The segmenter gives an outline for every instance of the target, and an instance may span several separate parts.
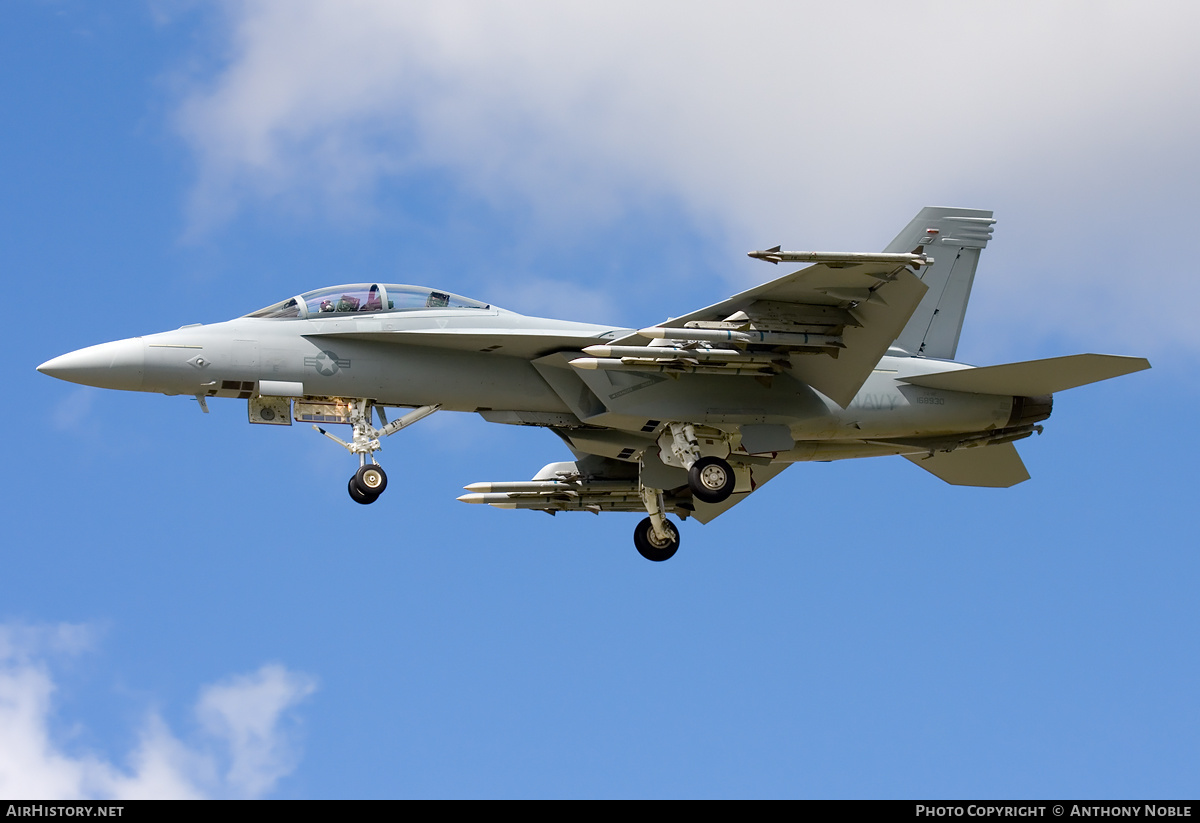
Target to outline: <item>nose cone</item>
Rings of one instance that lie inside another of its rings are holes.
[[[75,351],[50,360],[37,367],[38,372],[70,382],[103,388],[137,391],[142,389],[145,358],[144,342],[140,337],[93,346]]]

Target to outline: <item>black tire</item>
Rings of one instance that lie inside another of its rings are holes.
[[[371,504],[378,498],[377,494],[367,492],[360,487],[357,481],[357,475],[350,477],[348,485],[348,491],[351,498],[356,502],[365,505]]]
[[[651,519],[647,517],[640,522],[634,531],[634,543],[639,553],[646,559],[657,562],[668,560],[676,553],[680,544],[680,538],[677,530],[673,524],[668,521],[666,526],[671,538],[666,544],[662,544],[655,539]]]
[[[719,503],[729,499],[737,482],[733,470],[729,463],[720,458],[710,456],[699,458],[688,471],[688,484],[695,498],[707,503]]]
[[[387,485],[387,476],[380,465],[369,463],[361,467],[354,476],[355,481],[364,494],[378,496],[382,494]]]

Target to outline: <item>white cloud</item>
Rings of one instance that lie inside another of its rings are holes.
[[[203,689],[197,708],[202,733],[189,743],[177,738],[157,713],[149,711],[125,766],[93,753],[73,751],[53,734],[55,684],[49,664],[60,656],[79,653],[94,643],[95,630],[81,625],[34,626],[0,625],[0,779],[0,797],[59,799],[101,798],[122,799],[153,798],[259,797],[267,793],[293,768],[299,755],[297,746],[285,727],[291,710],[316,688],[311,678],[274,664]]]
[[[276,781],[294,768],[297,753],[292,743],[280,730],[283,713],[315,690],[315,685],[309,678],[292,673],[279,665],[266,665],[254,674],[234,677],[223,683],[206,687],[203,691],[196,710],[203,727],[212,737],[226,741],[231,754],[225,781],[242,796],[258,796],[270,790]]]
[[[91,648],[96,642],[97,628],[83,624],[32,625],[23,623],[0,624],[0,663],[28,660],[31,654],[42,656],[50,654],[77,654]]]
[[[1012,161],[1059,160],[1085,165],[1152,129],[1182,146],[1198,115],[1179,98],[1190,98],[1197,59],[1188,42],[1200,15],[1191,5],[1158,4],[1133,8],[1087,3],[1009,5],[988,11],[952,3],[755,4],[737,11],[724,4],[610,3],[602,7],[548,2],[420,4],[372,1],[262,0],[228,6],[232,58],[218,78],[184,102],[180,125],[204,161],[204,187],[241,186],[267,196],[306,181],[336,192],[420,165],[442,163],[479,187],[569,206],[581,191],[590,198],[637,189],[667,189],[734,219],[750,207],[754,224],[814,189],[842,201],[899,197],[930,179],[1007,174]]]
[[[1157,227],[1146,206],[1167,209],[1197,178],[1192,152],[1200,127],[1195,87],[1200,57],[1191,42],[1200,14],[1194,4],[1011,3],[989,8],[958,3],[646,3],[570,4],[533,0],[511,5],[486,2],[400,3],[389,0],[260,0],[225,6],[229,58],[215,76],[198,83],[181,103],[177,122],[201,164],[192,206],[198,227],[225,219],[248,203],[303,204],[335,211],[360,208],[380,184],[403,186],[407,172],[442,169],[479,197],[529,206],[543,231],[562,221],[600,221],[648,198],[671,198],[743,252],[748,240],[859,248],[886,241],[923,204],[992,206],[997,199],[1025,206],[1058,234],[1007,242],[1050,246],[1048,266],[1060,269],[1054,246],[1063,236],[1085,244],[1109,239],[1110,225],[1097,225],[1097,211],[1142,232]],[[1160,290],[1175,291],[1189,275],[1178,268],[1150,272]],[[1014,287],[1041,287],[1034,274],[1018,272]],[[1100,307],[1115,324],[1127,298]],[[1035,307],[1045,323],[1064,322],[1061,311]],[[1172,333],[1200,342],[1188,323]],[[1115,269],[1110,284],[1130,275]]]

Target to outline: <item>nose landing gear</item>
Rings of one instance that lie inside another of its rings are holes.
[[[359,457],[360,467],[348,482],[348,493],[355,502],[365,505],[373,503],[387,487],[387,475],[374,458],[374,453],[382,448],[379,441],[383,437],[389,436],[438,410],[440,405],[422,406],[388,424],[382,407],[364,399],[355,400],[349,415],[349,421],[353,429],[352,441],[348,443],[314,424],[313,428]],[[377,429],[370,423],[372,411],[379,415],[382,428]]]

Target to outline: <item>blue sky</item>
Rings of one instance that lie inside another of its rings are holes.
[[[0,265],[13,310],[2,332],[13,384],[1,503],[7,532],[0,616],[0,796],[429,797],[433,796],[1194,797],[1200,776],[1200,662],[1194,498],[1198,330],[1190,300],[1198,188],[1197,13],[1186,4],[1023,3],[985,11],[959,4],[719,5],[394,4],[365,2],[93,3],[13,0],[0,7]],[[36,374],[36,364],[84,345],[234,317],[323,284],[375,280],[433,285],[527,313],[639,327],[708,304],[779,273],[743,256],[754,247],[880,249],[924,204],[994,208],[999,224],[981,265],[958,356],[979,365],[1091,351],[1150,357],[1154,370],[1060,394],[1044,435],[1019,444],[1033,480],[1008,490],[951,488],[898,458],[795,466],[710,526],[686,525],[681,552],[667,564],[647,564],[630,547],[635,517],[504,512],[455,502],[467,482],[524,478],[567,453],[552,434],[440,413],[387,442],[388,495],[367,509],[346,498],[350,458],[310,430],[248,426],[238,401],[213,401],[207,416],[190,399],[86,389]]]

